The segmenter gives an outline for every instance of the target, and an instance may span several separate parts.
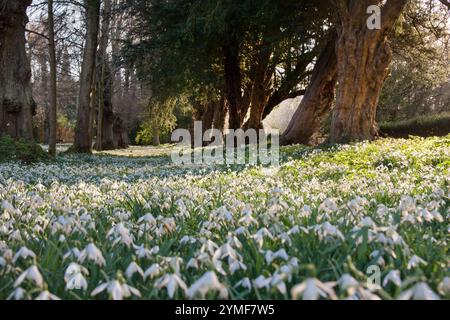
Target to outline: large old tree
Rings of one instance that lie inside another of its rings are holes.
[[[338,66],[338,86],[335,107],[333,111],[330,139],[331,143],[343,143],[352,141],[371,140],[378,135],[378,127],[376,123],[376,111],[382,88],[388,72],[388,68],[392,60],[392,52],[388,42],[388,36],[409,0],[388,0],[382,5],[383,1],[365,0],[337,0],[336,3],[338,15],[336,25],[338,36],[336,47]],[[369,28],[367,24],[368,17],[367,10],[370,5],[381,5],[381,28]]]
[[[303,98],[288,127],[281,137],[281,144],[294,144],[299,143],[304,144],[308,144],[312,143],[315,136],[321,129],[323,119],[327,113],[331,110],[335,95],[335,90],[337,75],[337,60],[335,51],[336,41],[336,35],[333,31],[331,38],[323,50],[316,63],[313,72],[312,78]]]
[[[23,138],[30,141],[33,140],[32,122],[32,118],[35,106],[32,96],[31,87],[31,70],[25,47],[25,27],[28,21],[26,13],[27,8],[31,4],[31,0],[1,0],[0,3],[0,134],[8,134],[15,138]]]
[[[100,0],[85,0],[84,4],[86,11],[86,39],[80,79],[79,97],[77,115],[77,122],[75,132],[75,138],[72,150],[75,152],[88,153],[92,151],[92,118],[94,115],[91,109],[92,107],[91,94],[93,90],[96,61],[96,57],[98,41],[100,4]]]

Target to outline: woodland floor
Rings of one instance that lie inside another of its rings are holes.
[[[437,138],[401,140],[384,139],[371,143],[316,149],[298,146],[283,148],[280,167],[210,166],[176,166],[171,163],[168,148],[134,147],[129,150],[93,156],[62,155],[53,163],[43,163],[30,166],[13,163],[0,163],[0,298],[82,299],[99,298],[161,299],[170,298],[289,299],[293,298],[316,299],[375,299],[450,298],[449,228],[450,200],[450,136]],[[373,274],[367,270],[375,270],[375,286],[370,286],[367,280]]]

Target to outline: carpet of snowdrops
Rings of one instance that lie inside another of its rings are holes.
[[[167,155],[134,158],[105,155],[82,156],[60,155],[56,162],[28,166],[15,163],[0,164],[0,299],[353,299],[450,299],[449,219],[450,211],[450,136],[442,138],[399,140],[384,140],[356,145],[314,149],[297,146],[283,149],[281,165],[277,167],[207,166],[175,167]]]

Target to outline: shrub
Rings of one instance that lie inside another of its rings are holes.
[[[445,136],[450,133],[450,113],[445,113],[429,116],[423,116],[399,122],[385,123],[380,125],[381,133],[396,138],[405,138],[411,135],[424,137],[437,136]]]
[[[22,139],[16,140],[11,137],[7,135],[0,136],[0,162],[15,161],[20,161],[24,163],[28,164],[36,162],[48,160],[49,156],[38,144],[29,142]]]

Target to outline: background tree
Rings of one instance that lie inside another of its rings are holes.
[[[57,67],[55,47],[54,22],[54,14],[53,12],[54,8],[53,4],[53,0],[48,0],[48,43],[49,53],[50,75],[50,108],[48,113],[49,115],[49,151],[50,155],[55,156],[56,154],[57,132]]]
[[[100,0],[85,0],[84,4],[86,12],[86,41],[85,45],[80,79],[79,94],[77,117],[77,123],[75,131],[75,138],[72,151],[76,152],[87,153],[91,152],[92,148],[92,106],[91,95],[94,82],[94,78],[96,62],[96,57],[98,40],[99,22]]]
[[[25,47],[25,27],[28,21],[26,10],[31,5],[31,0],[22,0],[14,1],[2,0],[0,3],[0,106],[0,134],[8,134],[15,138],[23,138],[29,141],[33,141],[32,117],[35,110],[35,103],[32,97],[31,86],[31,73],[30,64]]]

